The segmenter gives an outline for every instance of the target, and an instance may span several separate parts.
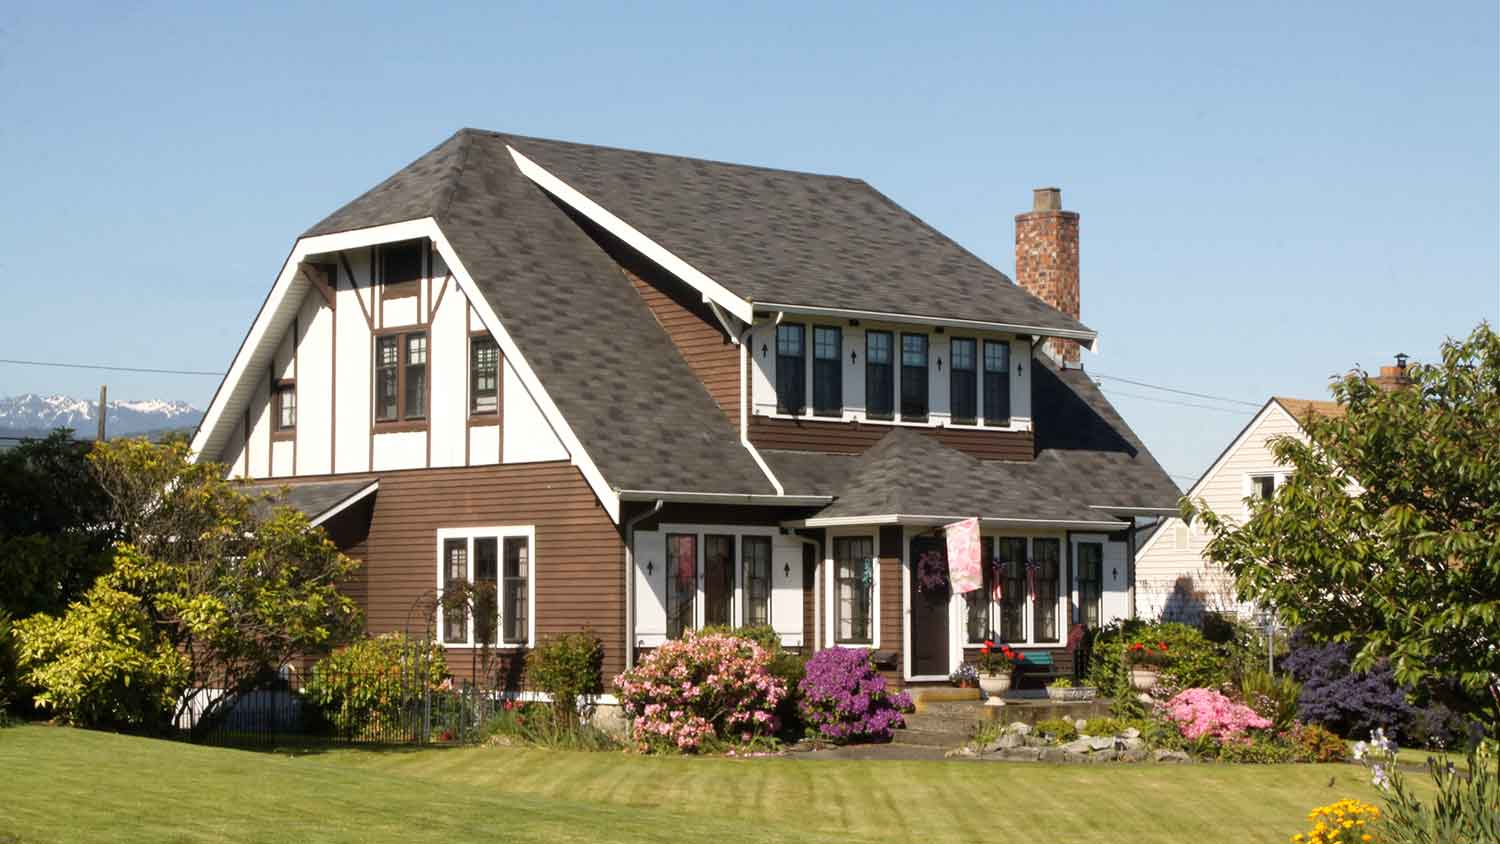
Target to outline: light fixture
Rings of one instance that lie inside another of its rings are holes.
[[[790,577],[790,568],[789,563],[784,564],[784,577]]]
[[[766,357],[768,352],[768,346],[763,342],[762,349],[762,358]]]
[[[848,324],[852,327],[857,327],[861,324],[859,319],[850,319]]]
[[[654,563],[648,560],[647,564],[646,569],[648,576],[652,575],[654,572]]]
[[[852,365],[857,364],[857,352],[852,350],[851,351],[850,360]]]
[[[942,369],[942,359],[940,355],[937,359],[937,368],[940,373]]]
[[[1019,377],[1022,373],[1022,364],[1018,361],[1017,368],[1017,374]]]

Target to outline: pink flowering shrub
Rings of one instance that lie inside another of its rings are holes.
[[[1223,742],[1241,738],[1249,729],[1268,729],[1273,725],[1270,720],[1261,716],[1248,706],[1235,702],[1218,691],[1201,688],[1189,688],[1172,697],[1165,705],[1166,714],[1178,727],[1184,737],[1194,741],[1207,736]]]
[[[699,751],[707,743],[748,743],[757,738],[774,735],[779,726],[775,710],[787,692],[785,682],[773,676],[768,669],[773,654],[752,641],[735,636],[689,632],[682,639],[666,642],[636,667],[616,677],[614,685],[625,715],[632,720],[632,736],[640,750]]]

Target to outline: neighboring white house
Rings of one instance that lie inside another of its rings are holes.
[[[1204,611],[1247,613],[1251,608],[1235,600],[1232,581],[1223,570],[1202,556],[1209,537],[1199,524],[1186,525],[1180,517],[1165,518],[1141,541],[1136,562],[1137,606],[1138,616],[1196,623]],[[1300,422],[1307,414],[1338,415],[1343,409],[1335,402],[1274,397],[1268,401],[1187,493],[1188,499],[1204,501],[1209,508],[1226,517],[1242,521],[1248,514],[1248,497],[1270,498],[1286,478],[1289,470],[1274,459],[1269,442],[1280,434],[1307,438]]]

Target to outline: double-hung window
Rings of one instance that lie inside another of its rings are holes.
[[[498,364],[499,360],[498,347],[494,339],[487,336],[477,336],[471,339],[470,350],[470,415],[495,415],[498,407]]]
[[[772,582],[771,560],[772,554],[772,539],[767,536],[745,536],[741,538],[745,577],[745,594],[746,600],[743,617],[744,626],[770,624],[770,606]]]
[[[835,641],[840,644],[873,644],[874,575],[875,555],[873,537],[842,537],[834,539],[835,588],[834,593],[835,625]]]
[[[842,415],[842,391],[841,331],[840,327],[818,325],[813,328],[814,355],[813,378],[813,408],[816,415],[837,417]]]
[[[530,642],[534,597],[531,561],[533,529],[529,527],[465,528],[439,530],[439,591],[438,612],[441,642],[453,646],[497,645],[510,647],[526,645]]]
[[[414,421],[425,420],[427,397],[427,336],[425,331],[378,335],[375,340],[375,418],[377,422]]]
[[[892,419],[894,410],[893,336],[890,331],[866,331],[866,408],[868,417],[874,419]]]
[[[791,323],[782,323],[776,327],[776,380],[777,408],[779,412],[794,415],[802,415],[806,406],[806,383],[805,326]]]
[[[296,425],[296,391],[295,384],[290,382],[280,382],[275,386],[274,421],[274,432],[279,433],[288,433],[294,430]]]
[[[1008,426],[1010,422],[1010,345],[1002,341],[985,341],[983,345],[984,386],[984,424],[991,426]]]
[[[977,375],[977,340],[968,338],[952,338],[950,345],[950,397],[952,422],[959,424],[975,424],[977,417],[978,388]]]
[[[928,337],[924,334],[902,334],[901,405],[901,420],[925,422],[929,412],[928,371]]]

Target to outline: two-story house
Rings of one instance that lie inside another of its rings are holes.
[[[902,681],[944,678],[986,636],[1063,655],[1070,623],[1094,624],[1133,613],[1133,518],[1175,512],[1179,491],[1080,368],[1081,351],[1099,340],[1079,319],[1078,214],[1062,210],[1057,189],[1037,190],[1033,211],[1016,216],[1017,284],[861,181],[465,129],[305,232],[296,242],[194,438],[194,452],[253,482],[279,485],[363,566],[354,588],[372,632],[433,630],[450,652],[477,648],[474,618],[432,607],[433,596],[462,582],[491,582],[500,594],[495,647],[510,656],[549,634],[590,627],[604,638],[611,676],[666,639],[705,625],[771,624],[791,647],[869,646]],[[968,596],[921,588],[914,563],[926,552],[942,553],[942,525],[978,516],[993,582]]]

